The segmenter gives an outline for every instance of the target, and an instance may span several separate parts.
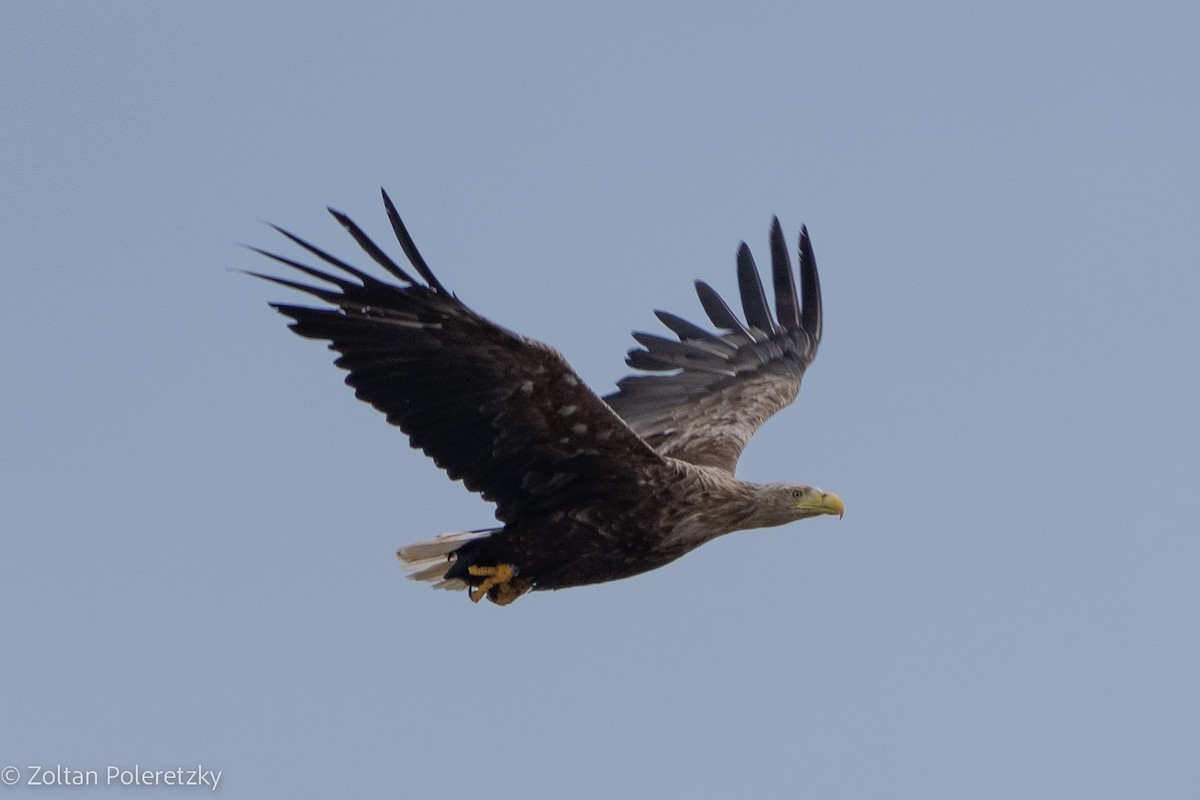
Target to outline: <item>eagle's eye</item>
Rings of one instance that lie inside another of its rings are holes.
[[[799,499],[803,496],[803,492],[797,489],[791,490],[791,495],[793,499]]]

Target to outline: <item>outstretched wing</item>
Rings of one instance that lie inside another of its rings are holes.
[[[588,388],[557,350],[502,328],[472,311],[441,285],[418,252],[386,192],[382,196],[397,240],[424,284],[392,260],[348,217],[329,209],[366,253],[401,284],[381,281],[278,227],[278,232],[337,271],[327,272],[267,251],[251,249],[328,285],[315,286],[259,273],[253,275],[309,294],[329,304],[322,309],[281,303],[271,305],[293,321],[290,326],[300,336],[328,341],[357,396],[378,409],[453,478],[497,504],[497,515],[502,521],[550,496],[559,502],[572,493],[590,496],[633,471],[639,463],[661,462],[661,458]]]
[[[802,228],[799,244],[800,301],[780,223],[776,217],[769,232],[777,322],[772,316],[759,274],[747,244],[742,243],[737,254],[739,290],[746,321],[741,321],[713,289],[702,281],[695,282],[700,301],[711,322],[724,331],[720,336],[664,311],[655,314],[679,339],[674,340],[644,333],[633,333],[642,348],[630,350],[626,363],[635,368],[665,375],[631,375],[618,382],[618,391],[604,398],[638,434],[663,455],[733,472],[743,449],[756,430],[776,412],[793,401],[798,393],[803,373],[815,356],[823,329],[818,271],[806,228]]]

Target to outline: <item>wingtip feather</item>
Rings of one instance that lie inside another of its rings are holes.
[[[822,301],[819,278],[815,257],[807,227],[802,225],[798,249],[800,262],[802,313],[801,311],[801,325],[811,338],[815,347],[821,340],[823,325]]]
[[[784,234],[778,216],[772,220],[769,240],[772,258],[772,279],[775,296],[777,316],[780,324],[784,329],[793,330],[801,326],[800,308],[794,276]]]
[[[425,280],[427,284],[431,289],[440,294],[449,296],[451,295],[436,277],[419,251],[389,195],[381,188],[381,193],[389,221],[404,253],[414,268]]]
[[[758,269],[748,245],[743,241],[737,252],[737,271],[740,297],[747,323],[752,327],[765,334],[772,334],[778,329],[771,316],[765,292]]]
[[[739,332],[749,337],[750,333],[746,327],[737,317],[717,292],[708,283],[698,279],[694,284],[702,306],[712,323],[720,329]]]

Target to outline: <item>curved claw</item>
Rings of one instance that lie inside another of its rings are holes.
[[[517,578],[519,570],[514,565],[502,563],[494,566],[470,565],[467,570],[470,575],[485,578],[482,582],[469,589],[469,599],[477,604],[485,596],[497,605],[509,605],[532,587],[532,582]]]

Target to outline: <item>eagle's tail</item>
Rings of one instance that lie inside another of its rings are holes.
[[[414,580],[434,582],[434,588],[452,590],[467,589],[467,583],[459,579],[445,579],[445,574],[450,567],[452,554],[469,541],[486,537],[500,530],[499,527],[462,532],[444,533],[432,539],[412,544],[401,548],[397,553],[403,568],[409,571],[408,577]]]

